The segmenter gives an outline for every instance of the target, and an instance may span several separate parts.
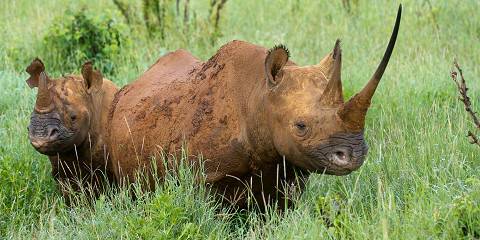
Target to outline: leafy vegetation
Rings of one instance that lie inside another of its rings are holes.
[[[127,26],[117,21],[109,14],[93,15],[88,13],[85,8],[75,12],[67,11],[64,15],[57,17],[49,28],[44,40],[43,48],[44,54],[50,62],[59,64],[59,67],[53,64],[52,69],[57,70],[71,72],[84,63],[86,59],[94,61],[100,68],[104,74],[110,75],[114,74],[117,60],[122,58],[122,49],[127,48],[130,43],[127,37]]]
[[[357,172],[345,177],[311,175],[304,192],[296,202],[296,207],[281,213],[270,210],[265,215],[254,211],[233,213],[221,208],[209,196],[206,189],[192,179],[193,174],[186,169],[182,178],[174,175],[153,193],[138,193],[135,201],[129,196],[132,189],[114,190],[91,205],[81,195],[73,207],[66,206],[50,174],[50,165],[46,157],[35,152],[28,142],[26,128],[36,92],[25,84],[25,67],[36,55],[44,59],[47,70],[52,76],[79,71],[81,62],[97,55],[88,55],[88,42],[103,46],[96,64],[107,70],[112,67],[109,77],[120,86],[134,80],[162,55],[169,51],[183,47],[205,61],[223,44],[236,38],[269,47],[282,42],[289,47],[293,60],[300,65],[315,64],[332,48],[337,37],[343,39],[343,87],[348,98],[365,84],[383,53],[399,2],[371,1],[347,1],[281,0],[272,5],[271,1],[229,1],[223,8],[218,30],[222,33],[213,39],[201,24],[191,24],[188,32],[176,27],[165,29],[164,39],[149,34],[145,26],[131,27],[112,0],[85,0],[68,2],[57,0],[35,1],[4,1],[0,14],[0,79],[3,89],[0,94],[0,238],[29,239],[155,238],[164,239],[318,239],[466,239],[479,238],[480,161],[478,148],[470,144],[464,135],[473,126],[457,96],[456,87],[450,78],[453,58],[457,57],[469,82],[472,107],[478,110],[480,65],[480,23],[477,16],[480,3],[475,0],[425,1],[403,0],[404,12],[398,42],[367,117],[366,136],[371,149],[365,164]],[[83,17],[81,34],[89,37],[83,43],[66,40],[73,32],[59,34],[61,41],[47,40],[54,29],[65,29],[82,21],[72,21],[79,12]],[[191,18],[209,19],[210,0],[190,1]],[[171,26],[183,26],[183,16],[167,20]],[[96,38],[115,36],[118,29],[119,42]],[[133,11],[141,21],[144,12]],[[109,21],[114,25],[116,30],[108,30]],[[110,48],[112,44],[119,47],[115,51]],[[70,48],[73,54],[63,52]]]

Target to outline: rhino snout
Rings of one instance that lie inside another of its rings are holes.
[[[368,151],[368,147],[362,133],[357,134],[345,133],[341,133],[332,136],[325,142],[308,151],[312,164],[313,168],[312,170],[316,172],[337,175],[346,175],[358,169],[363,163]]]
[[[30,125],[28,126],[29,138],[32,145],[36,150],[42,153],[47,154],[54,150],[57,151],[62,149],[63,145],[71,139],[73,135],[73,133],[63,125],[59,118],[50,114],[32,114]]]

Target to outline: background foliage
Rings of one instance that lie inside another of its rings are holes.
[[[475,108],[479,110],[480,42],[479,2],[475,0],[430,1],[416,0],[403,0],[404,12],[397,45],[367,118],[366,135],[370,150],[367,161],[359,171],[344,177],[313,175],[295,208],[281,214],[270,212],[263,216],[254,211],[233,214],[217,208],[204,189],[193,183],[190,178],[172,178],[154,193],[141,195],[137,201],[131,201],[126,190],[119,190],[99,199],[90,207],[80,196],[76,207],[66,207],[50,174],[49,162],[29,145],[26,130],[36,91],[28,88],[24,81],[28,77],[24,70],[36,55],[43,59],[50,74],[55,76],[80,70],[80,63],[90,57],[119,87],[134,80],[162,55],[169,51],[183,47],[205,61],[221,46],[232,39],[242,39],[268,48],[282,42],[289,47],[293,60],[300,65],[315,64],[332,49],[336,37],[343,40],[343,79],[345,95],[349,97],[367,81],[381,58],[393,24],[399,1],[362,0],[348,1],[280,0],[273,5],[270,1],[228,1],[222,9],[218,27],[212,19],[212,1],[179,1],[179,12],[175,1],[127,1],[132,20],[127,21],[115,0],[84,0],[67,2],[59,0],[32,1],[22,0],[6,0],[0,10],[0,80],[3,90],[0,95],[0,238],[51,238],[55,239],[124,238],[196,239],[200,238],[279,239],[343,238],[354,239],[438,239],[479,238],[480,170],[479,150],[469,144],[464,135],[472,126],[457,98],[455,86],[449,76],[453,58],[457,57],[471,88],[470,93]],[[164,29],[156,29],[159,21],[152,9],[150,17],[157,24],[150,30],[145,23],[144,2],[162,3],[165,8]],[[184,21],[185,3],[188,3],[188,21]]]
[[[128,34],[126,25],[116,20],[108,10],[100,15],[95,15],[90,13],[84,8],[76,12],[68,11],[63,15],[56,18],[48,29],[43,42],[43,54],[49,62],[55,63],[51,66],[53,71],[70,72],[82,65],[86,59],[93,60],[105,75],[112,75],[115,73],[115,65],[122,62],[122,50],[129,48],[130,40],[127,36]]]

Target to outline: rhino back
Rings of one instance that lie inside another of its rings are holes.
[[[158,157],[161,150],[172,153],[181,150],[182,143],[186,143],[190,154],[196,156],[202,154],[209,181],[215,181],[227,174],[242,174],[249,170],[248,159],[251,154],[245,145],[247,122],[252,94],[258,92],[264,82],[263,63],[266,49],[240,41],[233,41],[224,46],[206,62],[201,62],[187,52],[180,50],[162,57],[136,81],[122,89],[116,97],[114,109],[111,118],[111,140],[114,165],[118,177],[128,176],[132,180],[133,174],[141,165],[148,165],[152,155]]]

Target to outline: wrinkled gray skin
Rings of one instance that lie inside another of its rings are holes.
[[[63,152],[70,150],[71,146],[81,146],[83,141],[74,141],[77,139],[86,139],[82,134],[76,135],[76,131],[68,128],[63,124],[63,120],[57,112],[41,114],[36,112],[32,112],[30,120],[30,124],[28,127],[30,140],[35,149],[41,153],[47,155],[55,155],[59,152]]]

